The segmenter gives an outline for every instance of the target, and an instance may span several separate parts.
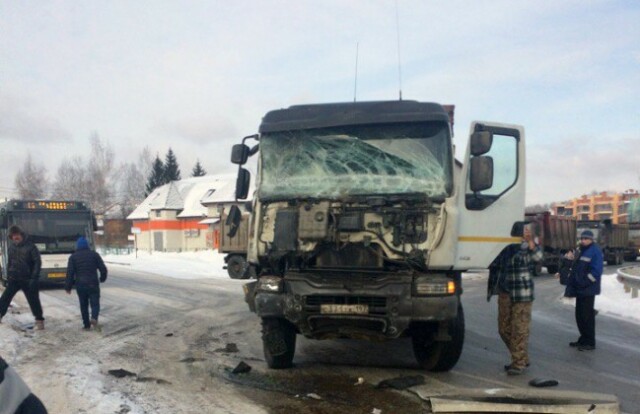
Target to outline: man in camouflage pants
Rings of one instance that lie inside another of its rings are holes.
[[[504,367],[508,375],[521,375],[529,365],[528,348],[529,331],[534,294],[533,271],[535,263],[542,260],[542,250],[536,245],[529,229],[525,227],[522,243],[507,246],[490,266],[490,273],[488,291],[488,301],[493,294],[498,294],[498,313],[499,333],[511,354],[511,362]]]

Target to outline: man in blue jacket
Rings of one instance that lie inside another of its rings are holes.
[[[66,292],[70,294],[73,286],[75,285],[79,300],[84,329],[98,328],[98,319],[100,308],[100,289],[99,284],[106,281],[107,277],[107,269],[100,255],[90,249],[86,238],[80,237],[77,242],[76,251],[69,257],[65,287]],[[91,308],[91,319],[89,319],[89,304]],[[100,276],[99,280],[97,274],[99,270]]]
[[[567,283],[565,297],[576,297],[575,317],[580,336],[578,340],[570,343],[570,347],[576,347],[581,351],[590,351],[596,348],[595,330],[595,296],[600,294],[601,288],[601,278],[603,271],[603,257],[601,249],[594,241],[594,233],[587,229],[580,234],[580,244]]]

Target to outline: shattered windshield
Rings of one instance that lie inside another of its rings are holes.
[[[441,199],[451,194],[452,185],[451,146],[447,123],[417,123],[347,126],[309,130],[280,132],[263,135],[260,140],[260,149],[262,160],[262,178],[260,186],[260,199],[285,199],[297,197],[324,198],[332,199],[355,195],[424,193],[432,198]]]

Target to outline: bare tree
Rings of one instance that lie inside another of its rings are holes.
[[[21,199],[37,199],[44,198],[47,192],[48,182],[46,178],[46,169],[43,165],[34,163],[30,153],[28,153],[25,162],[22,167],[17,173],[15,177],[15,186]]]
[[[118,176],[118,172],[114,168],[114,161],[115,157],[113,149],[108,142],[103,142],[96,132],[90,137],[91,147],[91,154],[86,169],[86,179],[88,186],[87,200],[95,211],[99,214],[103,214],[113,205],[114,191]]]
[[[52,197],[56,199],[65,200],[76,200],[89,201],[88,196],[89,184],[87,178],[87,172],[85,168],[84,163],[81,157],[77,156],[70,159],[63,160],[57,171],[57,173],[53,187]]]

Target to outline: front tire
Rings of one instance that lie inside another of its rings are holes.
[[[268,367],[274,369],[283,369],[291,367],[295,351],[296,341],[296,331],[293,325],[283,318],[262,318],[262,337],[264,354]]]
[[[438,341],[435,339],[436,333],[436,329],[431,329],[421,324],[416,327],[412,335],[412,341],[414,354],[419,365],[424,369],[435,372],[442,372],[451,370],[456,364],[461,356],[464,340],[465,323],[462,305],[459,305],[457,317],[449,321],[448,333],[451,337],[451,341]]]

